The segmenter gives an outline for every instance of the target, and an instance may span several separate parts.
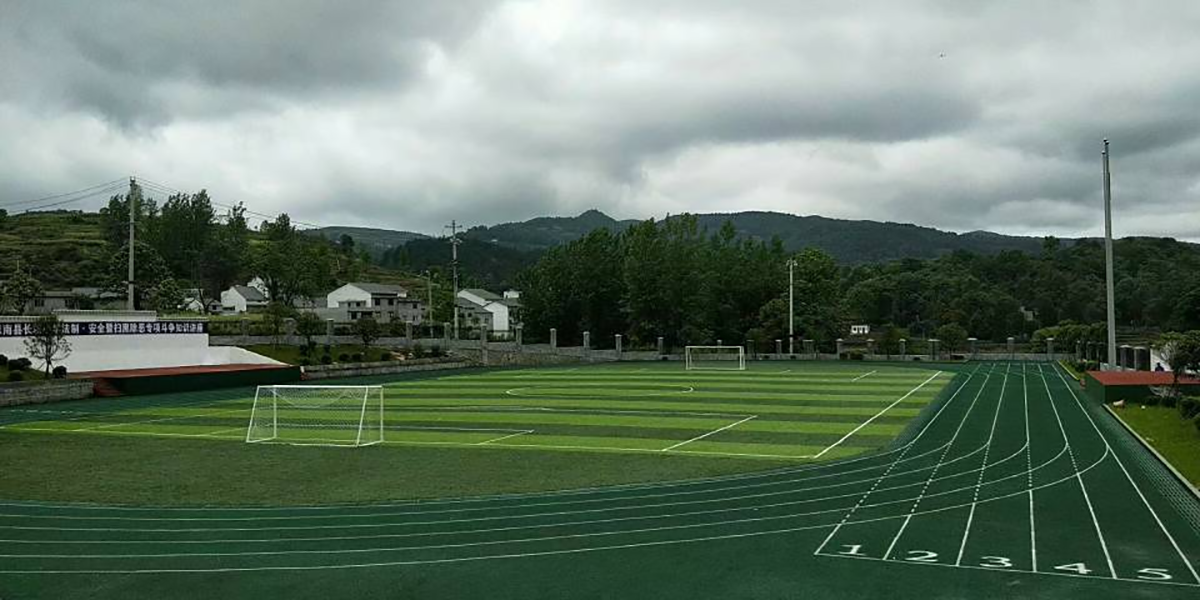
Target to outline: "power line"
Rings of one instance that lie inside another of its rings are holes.
[[[174,194],[187,194],[183,191],[160,183],[145,179],[139,176],[138,178],[139,183],[145,187],[161,193]],[[272,215],[255,211],[247,208],[243,202],[241,207],[247,214],[268,220],[274,220],[279,215]],[[327,227],[324,225],[295,220],[291,220],[291,224],[315,229]],[[228,209],[234,209],[234,205],[227,204],[209,199],[213,205]]]
[[[0,204],[0,208],[7,208],[29,204],[35,204],[67,197],[86,192],[93,192],[101,188],[106,189],[115,185],[119,186],[123,186],[126,181],[122,178],[114,180],[72,191],[38,198],[8,203]]]
[[[115,192],[119,191],[123,188],[123,184],[115,184],[106,188],[99,189],[86,195],[41,205],[25,207],[20,211],[24,213],[62,206],[79,202],[98,196],[106,196]]]

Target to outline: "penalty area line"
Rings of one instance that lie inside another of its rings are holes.
[[[877,373],[877,370],[874,370],[867,373],[861,375],[852,379],[851,382],[856,382],[860,380],[873,374]]]
[[[479,442],[478,442],[473,445],[485,445],[490,443],[504,440],[523,435],[530,434],[534,432],[533,430],[524,430],[494,438]]]
[[[838,446],[866,426],[884,414],[922,388],[941,374],[943,372],[939,370],[927,379],[874,415],[857,426],[838,440],[814,456],[814,458],[819,458],[830,450]]]
[[[672,445],[661,450],[664,452],[670,451],[685,445],[708,437],[715,434],[732,428],[753,419],[757,417],[757,415],[752,415],[750,416],[735,422],[684,441]]]

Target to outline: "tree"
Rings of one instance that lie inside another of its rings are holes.
[[[149,289],[147,294],[149,306],[154,310],[160,312],[177,312],[184,299],[184,294],[177,282],[172,277],[167,277]]]
[[[3,306],[3,312],[10,314],[23,314],[32,300],[37,297],[42,295],[43,291],[42,284],[28,272],[22,269],[18,268],[12,276],[0,290],[0,302]]]
[[[273,340],[273,345],[278,346],[283,333],[285,321],[295,313],[295,309],[289,305],[279,302],[273,302],[269,303],[264,314],[264,321]]]
[[[1179,376],[1187,370],[1195,370],[1200,369],[1200,331],[1192,331],[1187,333],[1169,332],[1162,334],[1154,345],[1163,359],[1171,369],[1173,377],[1172,385],[1175,395],[1179,395]]]
[[[303,311],[297,316],[296,327],[297,333],[303,337],[305,341],[303,352],[306,355],[310,354],[315,345],[314,338],[322,334],[325,329],[325,324],[317,314],[309,311]]]
[[[362,341],[365,351],[369,350],[373,342],[377,340],[381,334],[381,328],[377,321],[370,317],[363,317],[355,321],[354,326],[355,331]]]
[[[50,377],[55,362],[65,358],[71,353],[71,344],[67,341],[65,326],[55,315],[44,315],[35,320],[31,326],[30,335],[24,339],[25,349],[29,355],[43,363],[46,377]]]
[[[948,323],[939,327],[935,331],[935,336],[942,344],[945,349],[951,352],[954,352],[963,348],[967,342],[968,334],[967,330],[956,323]]]
[[[170,271],[160,255],[149,243],[141,240],[135,240],[135,308],[144,309],[148,307],[153,308],[154,303],[153,298],[155,289],[167,279],[171,277]],[[107,277],[107,289],[113,292],[122,294],[126,293],[128,273],[128,243],[110,256]]]

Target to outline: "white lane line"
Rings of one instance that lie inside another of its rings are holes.
[[[1175,539],[1169,532],[1157,513],[1150,504],[1140,488],[1133,479],[1115,451],[1112,455],[1125,476],[1137,493],[1139,497],[1154,519],[1196,581],[1200,585],[1200,575],[1179,546]],[[1084,407],[1073,389],[1063,376],[1060,370],[1055,369],[1060,379],[1071,393],[1080,409],[1088,418],[1097,433],[1105,443],[1107,448],[1111,448],[1107,440],[1103,435],[1094,420]]]
[[[1026,452],[1027,466],[1026,472],[1029,506],[1030,538],[1030,551],[1032,570],[1036,572],[1037,568],[1036,534],[1033,483],[1033,474],[1031,456],[1031,442],[1028,397],[1027,379],[1025,375],[1026,363],[1022,361],[1022,386],[1025,417]]]
[[[1085,484],[1079,471],[1074,453],[1062,423],[1060,415],[1040,364],[1037,366],[1048,396],[1049,402],[1054,412],[1060,431],[1066,445],[1069,457],[1087,507],[1108,566],[1110,570],[1111,579],[1117,579],[1115,567],[1105,540],[1092,503]],[[1106,456],[1112,452],[1102,435],[1101,439],[1105,444]]]
[[[877,488],[890,474],[898,464],[904,460],[908,453],[934,422],[968,384],[981,367],[977,366],[975,370],[968,374],[967,378],[941,407],[934,416],[921,430],[913,440],[906,445],[903,451],[874,482],[870,489],[862,495],[853,507],[845,514],[841,520],[831,531],[814,552],[814,555],[821,555],[824,548],[837,534],[842,526],[846,524]]]
[[[476,443],[475,445],[485,445],[490,443],[508,439],[518,436],[533,433],[533,430],[525,430],[494,438]]]
[[[967,543],[973,522],[973,518],[978,504],[981,487],[988,465],[988,461],[1001,408],[1003,404],[1008,376],[1009,364],[1006,364],[1006,371],[990,430],[986,443],[981,467],[978,473],[971,506],[958,553],[956,558],[955,565],[961,565]]]
[[[855,382],[856,382],[864,378],[873,374],[878,373],[876,372],[878,371],[874,370],[872,371],[864,374],[854,378],[850,381]]]
[[[863,422],[829,446],[824,449],[815,456],[817,459],[830,450],[838,446],[866,426],[912,395],[941,374],[943,372],[939,370],[927,379],[874,415]]]
[[[883,559],[887,560],[904,531],[912,517],[917,511],[922,500],[943,464],[946,457],[970,416],[987,384],[994,369],[994,365],[986,375],[967,412],[963,417],[951,438],[939,458],[937,463],[924,484],[920,492],[910,508],[903,524],[889,545],[887,552],[883,555]]]
[[[665,452],[673,450],[685,445],[708,437],[715,434],[729,429],[753,419],[757,417],[757,415],[752,415],[748,417],[695,437],[675,444],[661,450]]]

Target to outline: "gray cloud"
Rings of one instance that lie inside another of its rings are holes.
[[[1099,231],[1099,140],[1114,139],[1118,233],[1200,237],[1200,116],[1193,107],[1200,88],[1200,7],[1183,1],[1136,5],[1114,1],[970,3],[935,0],[911,3],[678,0],[659,2],[616,1],[326,2],[142,3],[119,1],[83,4],[22,0],[6,3],[0,29],[0,172],[5,203],[138,173],[180,188],[208,188],[219,199],[312,222],[383,226],[437,232],[446,220],[486,223],[599,208],[620,217],[662,216],[665,212],[766,210],[919,223],[962,231],[980,229],[1026,234],[1093,235]]]

